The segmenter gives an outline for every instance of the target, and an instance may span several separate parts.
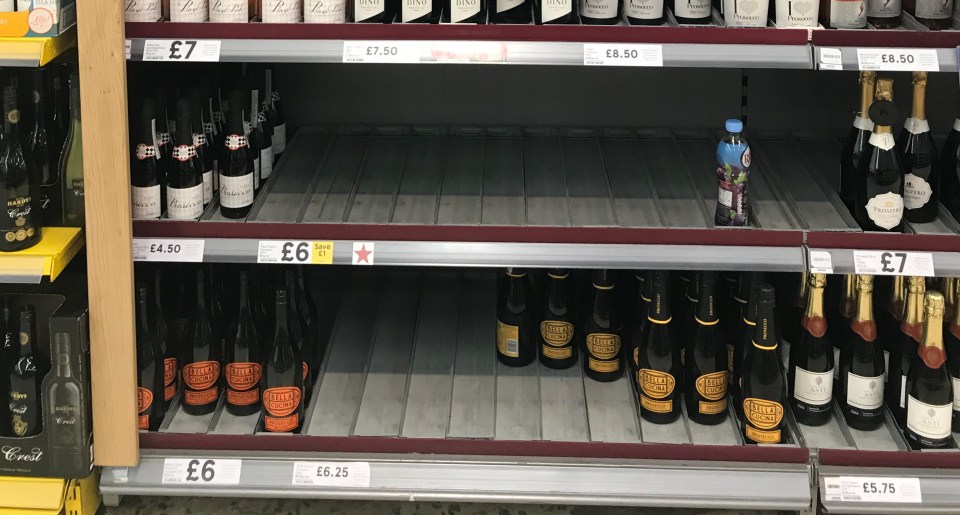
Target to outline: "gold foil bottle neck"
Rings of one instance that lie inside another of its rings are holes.
[[[907,288],[910,293],[923,293],[925,290],[925,277],[911,276],[908,280],[908,284]]]
[[[875,99],[879,101],[882,100],[893,101],[893,80],[884,78],[882,79],[878,79],[876,84]]]
[[[927,86],[928,76],[927,72],[921,71],[914,71],[913,74],[913,84],[916,86],[925,87]]]
[[[860,111],[859,116],[862,118],[869,118],[868,112],[874,98],[876,85],[876,72],[865,71],[860,73],[861,95]]]
[[[809,274],[808,283],[808,288],[824,288],[826,285],[826,274],[819,273]]]
[[[872,293],[873,289],[873,276],[869,275],[857,275],[856,277],[857,291],[861,293]]]
[[[944,313],[944,297],[940,292],[934,291],[930,291],[925,294],[924,307],[924,311],[927,319],[942,320]]]

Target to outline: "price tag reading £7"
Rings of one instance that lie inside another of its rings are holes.
[[[239,485],[242,467],[242,460],[236,459],[174,458],[166,458],[164,462],[162,484],[209,485]]]
[[[133,238],[133,255],[134,261],[180,262],[202,262],[205,248],[205,239],[166,239],[144,238]]]
[[[859,70],[864,71],[921,71],[936,72],[940,71],[938,56],[936,49],[908,48],[857,48]]]
[[[259,242],[257,263],[287,264],[333,264],[334,243],[329,241],[297,241],[263,240]]]
[[[663,56],[662,45],[646,44],[619,44],[585,43],[583,47],[583,64],[589,66],[628,66],[663,67]]]
[[[293,471],[292,484],[296,486],[319,486],[365,488],[370,487],[370,466],[368,462],[295,462]]]
[[[922,503],[921,487],[918,478],[886,477],[855,477],[842,476],[838,477],[824,477],[824,501],[883,503]]]
[[[143,61],[203,62],[218,62],[220,59],[221,41],[217,40],[145,40],[143,55]]]
[[[416,41],[344,41],[343,48],[343,63],[420,63],[420,49],[422,45]]]
[[[931,253],[888,251],[854,251],[854,265],[856,274],[877,275],[897,275],[935,277],[933,257]]]

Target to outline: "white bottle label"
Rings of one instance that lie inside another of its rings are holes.
[[[201,133],[193,133],[192,136],[194,147],[198,147],[206,145],[207,142],[205,134]]]
[[[212,170],[210,171],[205,171],[203,174],[202,189],[203,187],[203,205],[209,204],[212,200],[213,196],[214,183],[213,174]]]
[[[192,187],[180,189],[167,186],[167,214],[169,219],[176,220],[196,220],[203,214],[203,185],[197,185]]]
[[[362,22],[375,17],[383,13],[385,9],[385,0],[354,0],[354,22]]]
[[[138,144],[136,148],[136,158],[141,161],[150,158],[156,158],[158,154],[155,146],[143,144]]]
[[[919,119],[910,117],[905,120],[904,128],[912,134],[920,134],[930,132],[929,122],[925,119]]]
[[[546,23],[561,18],[570,14],[573,9],[573,0],[542,0],[539,4],[540,10],[541,22]]]
[[[519,5],[523,4],[523,0],[493,0],[495,3],[497,13],[505,12]]]
[[[125,0],[124,20],[128,22],[155,22],[160,20],[162,16],[160,0]],[[0,3],[0,11],[14,11],[14,0],[5,0],[5,4],[9,4],[9,9],[3,3]]]
[[[885,150],[891,150],[895,145],[895,139],[892,133],[872,133],[869,139],[870,144],[878,148]]]
[[[304,21],[307,23],[341,24],[346,22],[346,0],[307,0],[304,9]]]
[[[155,186],[143,187],[131,186],[132,210],[133,219],[158,219],[161,215],[161,204],[160,185],[153,185]]]
[[[818,23],[817,19],[819,11],[819,2],[812,0],[777,0],[776,21],[777,26],[781,28],[798,27],[815,27]]]
[[[882,406],[883,398],[883,380],[882,376],[870,377],[864,377],[848,372],[847,375],[847,393],[846,400],[848,405],[863,409],[876,409]]]
[[[196,156],[196,147],[192,145],[177,145],[172,150],[172,157],[180,162],[184,162],[188,161]]]
[[[960,411],[960,379],[952,377],[953,395],[953,411]]]
[[[460,23],[478,14],[481,6],[480,0],[451,0],[450,5],[450,23]],[[551,0],[552,2],[561,1],[563,0]],[[544,21],[548,21],[545,17]],[[543,7],[546,11],[546,6]]]
[[[264,181],[269,178],[273,171],[273,154],[272,147],[267,147],[260,150],[261,174],[261,180]]]
[[[889,18],[901,16],[901,0],[867,0],[867,15],[870,17]]]
[[[674,0],[674,12],[675,16],[685,18],[707,18],[711,16],[712,1],[708,0]]]
[[[432,0],[402,0],[401,13],[401,21],[404,23],[410,22],[430,14],[432,10]]]
[[[617,6],[618,4],[616,0],[580,0],[580,15],[588,18],[597,19],[610,19],[617,17]],[[498,12],[500,12],[499,5],[504,0],[497,0],[498,6]],[[518,4],[521,2],[512,2]]]
[[[252,204],[254,197],[254,177],[252,172],[241,176],[228,176],[221,174],[220,177],[221,188],[220,195],[220,202],[224,207],[231,208],[240,208],[248,206]]]
[[[830,23],[831,27],[840,28],[862,28],[866,26],[866,8],[864,0],[831,0],[830,5]]]
[[[216,23],[245,23],[249,21],[249,9],[247,0],[210,0],[210,21]]]
[[[663,0],[624,0],[623,8],[627,17],[638,19],[660,19],[663,15]]]
[[[840,359],[841,352],[839,348],[835,347],[833,349],[834,357],[834,361],[835,365],[833,371],[833,377],[835,381],[839,381]]]
[[[277,155],[283,153],[285,149],[287,139],[286,132],[286,123],[282,124],[279,124],[274,127],[274,131],[271,142],[272,146],[273,154]]]
[[[295,23],[301,20],[302,7],[301,0],[263,0],[262,19],[263,23]]]
[[[208,12],[207,0],[171,0],[170,11],[170,16],[171,22],[203,22],[207,20]]]
[[[952,417],[952,404],[938,405],[932,405],[922,402],[910,395],[907,402],[907,428],[920,436],[932,439],[944,439],[949,437],[951,433]]]
[[[798,400],[807,404],[819,406],[829,403],[832,398],[833,376],[833,371],[818,373],[811,372],[798,367],[795,370],[794,397]]]
[[[951,17],[953,9],[953,0],[917,0],[915,16],[918,18],[939,19],[945,19]]]
[[[856,116],[853,123],[853,127],[858,129],[872,132],[874,128],[874,123],[870,119]]]
[[[726,24],[732,27],[764,27],[767,25],[769,2],[757,0],[724,0],[724,13]]]
[[[917,209],[927,204],[932,196],[932,189],[929,183],[921,177],[917,176],[912,173],[909,173],[904,176],[904,206],[908,209]]]
[[[899,194],[888,192],[876,196],[867,201],[866,210],[869,217],[877,226],[887,229],[891,229],[900,224],[902,217],[904,204],[903,199]]]

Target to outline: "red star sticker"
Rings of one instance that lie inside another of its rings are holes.
[[[365,244],[363,244],[360,250],[354,251],[357,255],[357,263],[364,262],[369,263],[368,257],[373,253],[373,251],[369,251],[365,249]]]

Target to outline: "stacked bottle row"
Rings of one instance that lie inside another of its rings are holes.
[[[191,416],[212,413],[222,398],[228,412],[240,416],[262,412],[262,430],[270,432],[299,432],[318,365],[315,361],[320,333],[317,309],[306,284],[302,268],[258,267],[247,268],[221,265],[215,268],[204,266],[142,270],[136,288],[136,315],[139,429],[156,431],[179,390],[182,410]]]
[[[164,215],[171,220],[197,220],[202,214],[205,207],[219,195],[220,213],[224,218],[239,219],[247,215],[258,191],[270,176],[286,145],[286,124],[278,92],[274,86],[272,69],[249,69],[243,64],[238,76],[233,75],[235,69],[223,67],[206,70],[203,86],[173,87],[161,86],[142,96],[139,117],[131,120],[131,126],[140,129],[131,131],[133,152],[131,161],[132,209],[134,219],[157,219]],[[212,76],[227,76],[224,87],[215,85]],[[170,107],[171,90],[176,102]],[[189,79],[196,84],[193,73]]]

